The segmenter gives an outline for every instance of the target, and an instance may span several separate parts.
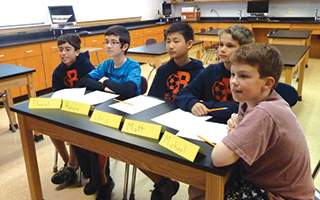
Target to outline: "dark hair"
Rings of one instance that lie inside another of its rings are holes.
[[[58,37],[57,42],[58,46],[62,45],[63,44],[68,42],[69,44],[75,48],[75,51],[80,49],[81,41],[80,36],[77,34],[67,33]]]
[[[114,35],[115,36],[119,36],[119,40],[121,44],[121,46],[122,48],[124,44],[128,44],[128,48],[124,53],[126,54],[128,49],[129,49],[130,43],[130,35],[128,30],[124,27],[120,25],[113,25],[106,29],[105,33],[103,34],[106,36]]]
[[[253,34],[250,29],[241,25],[232,25],[228,27],[220,30],[219,31],[218,33],[219,37],[224,33],[230,34],[232,37],[232,39],[238,42],[240,46],[245,44],[249,44],[254,42],[254,38]]]
[[[263,44],[253,43],[251,44],[247,44],[239,47],[236,52],[232,55],[230,60],[232,64],[240,63],[243,64],[247,64],[253,67],[256,67],[260,75],[260,78],[264,78],[270,76],[275,79],[275,83],[273,88],[275,88],[280,78],[283,68],[283,63],[280,52],[274,47],[267,44]]]
[[[174,33],[178,32],[179,33],[183,36],[186,42],[190,40],[194,40],[194,32],[191,26],[188,24],[186,23],[176,22],[172,24],[171,24],[169,28],[167,29],[165,33],[165,37],[166,37],[171,34]]]

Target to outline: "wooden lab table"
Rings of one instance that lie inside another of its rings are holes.
[[[45,199],[43,195],[42,190],[35,146],[32,136],[32,131],[37,131],[50,136],[77,146],[81,147],[135,166],[139,168],[153,172],[163,176],[172,178],[190,185],[206,190],[206,200],[222,200],[224,197],[224,186],[229,178],[232,171],[232,167],[217,168],[213,166],[211,159],[212,146],[202,141],[187,139],[195,144],[200,146],[204,151],[205,155],[198,155],[193,163],[158,144],[158,140],[139,136],[122,132],[118,129],[102,125],[89,121],[89,116],[59,110],[37,109],[28,109],[28,101],[11,107],[12,111],[17,112],[20,128],[21,141],[23,149],[30,191],[32,200],[40,200]],[[126,119],[138,120],[144,122],[153,123],[151,119],[171,111],[176,108],[174,102],[166,102],[132,115],[126,113],[109,107],[114,102],[112,99],[95,107],[98,110],[123,116]],[[164,126],[165,130],[175,134],[177,131],[168,127]]]
[[[302,91],[304,78],[304,74],[305,66],[307,62],[307,56],[309,52],[309,46],[289,45],[272,44],[280,51],[284,64],[284,68],[283,72],[285,75],[285,83],[290,84],[291,86],[293,78],[293,74],[298,68],[298,84],[297,89],[298,93],[298,97],[301,102],[302,98]]]
[[[129,49],[127,53],[127,56],[138,62],[143,63],[153,63],[156,65],[156,69],[157,68],[167,61],[169,61],[170,57],[167,53],[166,48],[166,41],[162,41],[164,42],[160,42],[153,44],[142,46],[137,47]],[[201,43],[202,45],[203,41],[194,41],[194,43],[192,47],[189,51],[189,55],[196,54],[195,58],[199,60],[201,59],[202,49]]]
[[[33,74],[36,70],[35,69],[18,66],[14,65],[6,64],[0,64],[0,90],[5,92],[6,93],[7,101],[9,107],[13,106],[13,100],[12,96],[11,91],[12,88],[26,85],[27,87],[27,93],[29,98],[34,97],[36,97],[35,88],[34,90]],[[10,112],[9,114],[15,126],[17,126],[17,121],[14,113]]]

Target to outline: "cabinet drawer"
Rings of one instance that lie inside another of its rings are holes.
[[[158,34],[163,34],[164,29],[163,28],[162,26],[160,27],[147,28],[143,29],[143,33],[145,38],[149,36],[155,35]]]
[[[41,53],[41,45],[39,44],[33,44],[29,45],[26,45],[20,46],[16,48],[15,57],[16,59],[21,58],[25,58],[34,56],[41,55],[42,51]]]
[[[45,42],[41,44],[41,46],[43,54],[46,54],[58,52],[58,48],[57,43],[56,41],[51,41],[53,42]]]
[[[100,45],[100,44],[102,45],[105,40],[105,38],[103,34],[99,35],[89,36],[83,37],[85,45],[83,46],[87,47],[94,46],[98,44]]]
[[[1,48],[0,51],[0,62],[6,62],[4,61],[14,60],[16,57],[15,53],[16,49],[17,48],[13,48],[14,47],[10,48]]]
[[[143,29],[135,29],[137,30],[133,30],[129,31],[131,39],[141,37],[143,36]]]

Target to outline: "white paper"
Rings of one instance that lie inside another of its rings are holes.
[[[196,116],[189,112],[181,110],[182,109],[177,109],[170,112],[164,114],[150,120],[177,130],[180,130],[189,125],[195,126],[198,123],[203,122],[211,118],[211,116]]]
[[[85,93],[86,88],[66,88],[68,89],[63,89],[53,93],[54,94],[50,97],[53,98],[60,98],[64,100],[68,100],[77,102],[90,104],[93,105],[99,104],[114,98],[118,97],[120,95],[104,92],[100,91],[96,91],[86,94]]]
[[[127,102],[125,103],[119,102],[116,103],[109,106],[118,110],[125,112],[129,114],[135,114],[142,111],[160,104],[163,103],[164,103],[164,101],[151,97],[143,95],[140,95],[126,100],[123,102]],[[126,104],[126,103],[130,103],[132,105]]]
[[[177,136],[187,138],[203,141],[202,139],[197,136],[199,135],[209,141],[215,143],[219,143],[228,133],[227,129],[226,124],[223,124],[211,122],[199,122],[199,123],[191,125],[189,125],[181,129],[177,134]]]
[[[177,136],[187,138],[199,140],[203,140],[198,137],[198,135],[212,142],[217,143],[221,141],[227,134],[227,129],[225,124],[221,124],[212,122],[205,121],[211,118],[211,116],[196,116],[189,112],[178,109],[172,111],[152,119],[151,120],[158,123],[171,128],[178,130]]]
[[[85,87],[83,88],[70,88],[64,89],[54,92],[51,98],[59,98],[64,100],[77,101],[78,101],[84,96],[86,88]]]
[[[93,105],[99,104],[109,100],[118,97],[119,95],[111,93],[100,91],[96,91],[89,93],[83,96],[83,99],[80,100],[81,102],[86,103]]]

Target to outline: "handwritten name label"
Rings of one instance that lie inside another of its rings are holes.
[[[90,119],[90,121],[104,125],[118,129],[120,125],[120,124],[123,120],[123,117],[121,116],[109,113],[97,110],[94,110]]]
[[[52,98],[30,98],[29,103],[28,109],[60,109],[61,107],[62,99]]]
[[[160,133],[163,129],[164,128],[160,125],[153,124],[149,123],[142,122],[133,120],[125,119],[123,126],[121,131],[141,136],[155,139],[159,139]]]
[[[161,139],[159,143],[160,145],[183,157],[192,162],[194,161],[198,152],[204,154],[204,152],[200,147],[200,146],[194,144],[166,131],[165,132]]]
[[[62,104],[62,106],[61,110],[68,111],[66,112],[71,112],[84,115],[88,115],[90,110],[92,106],[89,104],[88,104],[77,102],[66,100],[64,100]]]

